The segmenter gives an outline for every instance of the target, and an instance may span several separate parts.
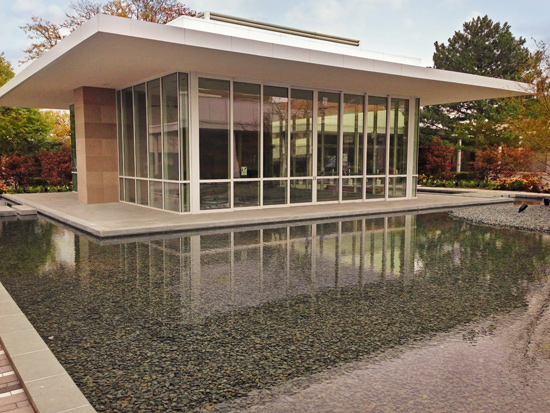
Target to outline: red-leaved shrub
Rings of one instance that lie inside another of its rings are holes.
[[[64,145],[61,149],[52,152],[46,151],[42,151],[38,153],[37,158],[41,166],[40,177],[45,180],[46,180],[48,184],[57,186],[70,184],[72,179],[71,158],[71,150],[68,145]]]
[[[500,178],[505,178],[514,176],[519,171],[524,171],[528,169],[532,162],[533,156],[532,151],[528,148],[514,148],[503,145],[499,146],[489,147],[476,154],[476,160],[470,163],[472,171],[476,179],[490,181]]]
[[[12,154],[12,155],[0,157],[0,182],[12,187],[16,188],[20,186],[24,186],[29,185],[31,181],[37,174],[39,166],[35,157],[31,156],[22,156],[18,154]]]
[[[424,155],[423,163],[425,170],[421,173],[440,179],[448,179],[453,175],[453,171],[456,165],[452,161],[452,157],[455,151],[453,147],[444,144],[439,137],[435,137],[432,141],[431,145]]]

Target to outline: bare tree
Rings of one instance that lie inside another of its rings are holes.
[[[97,14],[101,13],[109,15],[165,24],[182,15],[195,16],[196,12],[176,0],[111,0],[106,3],[89,0],[77,0],[68,5],[72,12],[66,14],[66,19],[60,25],[36,16],[32,16],[32,22],[21,27],[26,33],[28,38],[34,41],[25,51],[27,57],[19,63],[24,63],[35,59],[54,46],[65,37],[64,32],[71,32]]]

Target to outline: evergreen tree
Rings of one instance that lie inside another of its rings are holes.
[[[493,22],[488,16],[475,18],[471,21],[464,23],[462,31],[455,32],[452,38],[448,39],[448,44],[435,42],[434,68],[519,81],[529,69],[531,54],[525,46],[525,39],[521,38],[516,39],[511,32],[508,23],[501,24]],[[456,146],[461,142],[464,149],[473,151],[497,144],[504,143],[513,146],[517,145],[519,140],[517,135],[502,126],[510,114],[511,107],[502,99],[491,99],[444,105],[436,105],[424,108],[421,114],[421,139],[424,144],[429,143],[434,136],[440,136],[443,140]]]

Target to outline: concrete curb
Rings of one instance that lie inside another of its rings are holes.
[[[462,207],[512,202],[512,198],[475,198],[461,197],[460,202],[441,202],[437,204],[413,205],[408,205],[405,199],[398,207],[386,205],[374,208],[369,207],[368,203],[357,203],[356,208],[349,210],[342,210],[338,208],[341,204],[326,205],[322,212],[314,210],[304,212],[303,208],[297,207],[294,214],[289,214],[291,208],[276,208],[262,211],[269,211],[269,217],[261,216],[257,217],[243,216],[234,212],[225,213],[228,215],[235,214],[223,219],[216,220],[215,214],[202,214],[187,222],[172,222],[168,224],[157,224],[148,222],[139,227],[114,229],[99,225],[89,220],[85,220],[49,207],[24,197],[15,195],[3,195],[4,198],[14,203],[28,205],[37,209],[39,213],[83,232],[99,238],[117,238],[130,236],[189,231],[230,228],[268,224],[275,222],[280,224],[292,222],[318,220],[342,217],[374,216],[378,215],[448,209]],[[143,208],[145,214],[148,209]],[[134,206],[138,208],[144,207]]]
[[[422,193],[458,194],[465,196],[471,196],[495,198],[524,198],[541,199],[550,197],[550,194],[546,193],[539,193],[516,191],[506,191],[482,189],[460,188],[432,187],[421,187],[419,186],[417,190]]]

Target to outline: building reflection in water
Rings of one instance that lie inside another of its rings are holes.
[[[414,272],[414,254],[411,240],[415,237],[416,215],[400,216],[294,225],[228,232],[213,232],[206,234],[171,237],[120,244],[120,267],[126,277],[135,277],[135,287],[144,291],[150,289],[150,304],[159,310],[158,296],[160,292],[165,305],[159,307],[174,308],[175,300],[179,300],[184,321],[195,322],[207,316],[236,309],[259,306],[264,303],[304,295],[312,295],[321,290],[352,286],[395,279]],[[86,237],[76,237],[77,262],[83,275],[87,272],[85,266],[97,259],[97,253],[92,252],[99,247]]]

